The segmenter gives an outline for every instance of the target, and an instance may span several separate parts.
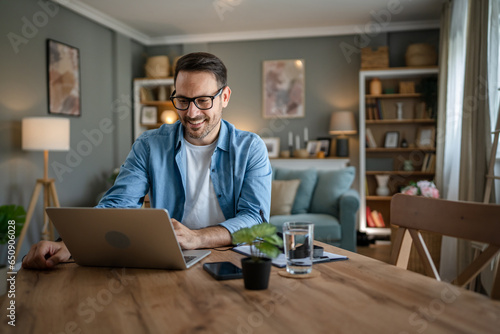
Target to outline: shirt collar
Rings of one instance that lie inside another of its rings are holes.
[[[219,135],[217,141],[217,147],[225,151],[229,151],[229,132],[227,123],[225,120],[221,119],[221,125]],[[184,130],[181,122],[179,121],[178,120],[178,125],[176,143],[176,149],[177,149],[181,146],[183,138],[184,138]]]

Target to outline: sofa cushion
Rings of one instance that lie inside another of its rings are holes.
[[[272,183],[271,204],[271,208],[270,215],[290,215],[297,191],[300,184],[300,180],[273,180]]]
[[[300,180],[300,184],[297,191],[291,213],[293,214],[306,213],[309,211],[310,205],[317,179],[317,169],[297,170],[293,170],[281,168],[276,168],[275,173],[275,180],[291,180],[298,179]]]
[[[293,221],[298,222],[310,222],[314,224],[314,240],[319,241],[338,246],[342,237],[341,226],[338,219],[330,215],[324,214],[314,214],[308,213],[310,214],[284,215],[271,216],[270,221],[272,225],[276,226],[278,231],[282,233],[282,226],[284,222],[289,222]]]
[[[351,187],[355,176],[355,167],[351,166],[342,169],[330,171],[319,171],[317,184],[312,198],[310,210],[311,213],[318,213],[329,214],[338,217],[339,215],[339,197]]]

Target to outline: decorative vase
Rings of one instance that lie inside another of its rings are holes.
[[[387,196],[390,194],[390,190],[388,187],[388,183],[390,176],[388,175],[375,175],[375,177],[377,181],[378,186],[376,189],[376,194],[379,196]]]
[[[268,288],[268,286],[271,269],[272,260],[267,258],[260,258],[259,262],[253,261],[252,257],[242,258],[241,260],[243,275],[244,285],[246,289],[251,290],[264,290]]]
[[[401,141],[401,147],[404,148],[408,148],[409,144],[408,146],[408,141],[406,140],[404,136],[403,137]]]
[[[375,78],[370,81],[370,94],[373,95],[382,95],[382,84],[379,78]]]
[[[403,118],[403,104],[402,102],[398,102],[396,103],[397,109],[397,118],[398,120],[402,120]]]

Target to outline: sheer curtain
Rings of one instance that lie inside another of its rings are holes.
[[[436,172],[437,185],[441,191],[442,198],[452,200],[459,200],[459,179],[460,175],[461,139],[463,100],[465,77],[466,47],[466,32],[468,7],[467,0],[456,0],[444,4],[442,21],[448,36],[447,41],[443,38],[441,42],[441,50],[447,49],[446,54],[441,53],[441,57],[447,57],[439,62],[446,65],[446,74],[440,66],[440,76],[445,76],[446,84],[443,88],[441,84],[439,95],[441,99],[438,118],[438,131],[439,135],[437,145],[439,151],[443,152],[443,159]],[[444,237],[442,243],[440,271],[441,277],[445,280],[450,280],[457,276],[457,241],[453,238]]]
[[[500,1],[495,0],[490,2],[489,17],[490,25],[489,23],[488,39],[489,43],[488,48],[488,72],[490,75],[488,78],[488,89],[490,110],[491,126],[493,131],[497,122],[497,118],[500,107],[500,67],[499,63],[500,47]],[[500,149],[496,156],[500,158]]]
[[[453,0],[444,5],[443,21],[448,18],[448,41],[443,41],[448,48],[442,62],[447,61],[446,74],[446,85],[440,85],[440,97],[446,96],[446,101],[440,101],[439,120],[438,127],[445,132],[438,144],[444,154],[442,163],[437,170],[443,197],[452,200],[462,200],[482,202],[487,168],[491,147],[491,139],[490,130],[495,123],[499,100],[497,89],[498,85],[498,60],[499,50],[498,41],[499,33],[498,28],[499,0]],[[450,280],[467,265],[471,254],[469,243],[448,238],[443,238],[441,257],[441,275],[443,279]]]

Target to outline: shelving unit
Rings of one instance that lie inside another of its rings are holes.
[[[359,170],[360,182],[360,231],[375,237],[391,235],[390,222],[390,202],[394,194],[398,192],[400,187],[406,185],[411,181],[432,180],[435,175],[434,170],[421,170],[426,155],[436,154],[436,147],[427,147],[421,148],[416,146],[417,133],[420,127],[436,128],[436,120],[416,112],[417,107],[424,97],[418,87],[421,79],[431,77],[437,77],[438,71],[437,67],[429,68],[399,68],[376,70],[366,70],[360,71],[359,83],[360,87],[360,112],[359,116],[360,142],[360,166]],[[382,214],[386,227],[367,227],[366,214],[368,205],[372,211],[376,210]],[[377,196],[375,190],[377,188],[376,175],[384,175],[389,176],[388,186],[390,190],[390,196]],[[381,79],[383,89],[390,88],[391,94],[369,94],[370,81],[375,78]],[[385,136],[387,132],[399,132],[397,147],[391,148],[384,148]],[[398,89],[400,81],[414,81],[416,89],[414,93],[398,94]],[[366,147],[366,128],[370,129],[377,147]],[[403,119],[397,119],[397,111],[396,102],[403,102]],[[403,171],[403,160],[411,160],[414,171]],[[409,147],[401,147],[401,141],[404,137]],[[377,107],[376,115],[372,109],[369,113],[367,108]],[[367,171],[367,161],[370,165]]]
[[[166,110],[176,111],[172,103],[168,99],[171,93],[174,82],[173,78],[152,79],[144,78],[138,78],[134,80],[134,121],[133,125],[134,135],[134,140],[138,138],[144,131],[160,127],[163,123],[160,119],[161,113]],[[141,123],[141,117],[142,111],[144,106],[152,106],[157,108],[157,122],[154,124],[145,124]],[[164,90],[166,100],[158,100],[160,96],[159,92],[160,88]]]

